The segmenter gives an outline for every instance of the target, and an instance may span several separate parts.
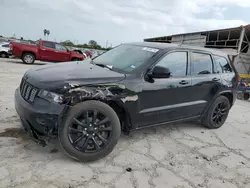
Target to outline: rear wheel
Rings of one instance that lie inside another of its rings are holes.
[[[110,153],[114,148],[120,136],[121,131],[120,122],[118,117],[116,113],[111,107],[106,104],[99,101],[85,101],[85,102],[75,105],[69,113],[66,119],[63,124],[59,128],[59,139],[61,144],[63,148],[69,156],[77,160],[82,161],[92,161],[97,160],[104,157]]]
[[[35,56],[31,53],[24,53],[22,57],[22,61],[26,64],[33,64],[35,61]]]
[[[7,58],[8,56],[9,55],[5,52],[0,52],[0,57],[3,58]]]
[[[250,97],[249,93],[244,93],[243,96],[244,100],[248,100]]]
[[[204,116],[202,120],[203,125],[208,128],[212,129],[216,129],[222,126],[225,122],[228,116],[230,108],[230,103],[228,99],[224,96],[219,96],[213,103],[207,112]]]

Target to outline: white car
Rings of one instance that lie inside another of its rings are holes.
[[[10,50],[10,43],[8,42],[2,42],[4,43],[0,43],[0,57],[5,58],[7,58],[11,55]]]

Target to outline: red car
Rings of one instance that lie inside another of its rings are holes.
[[[45,61],[58,62],[75,61],[84,59],[83,55],[75,51],[71,51],[64,46],[59,43],[54,42],[50,41],[39,40],[36,45],[19,43],[12,42],[10,46],[12,54],[16,57],[17,57],[21,58],[24,63],[27,64],[33,64],[35,60]]]

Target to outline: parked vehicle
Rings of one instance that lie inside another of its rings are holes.
[[[79,60],[83,60],[84,56],[81,54],[77,52],[68,50],[67,48],[62,45],[58,43],[49,41],[39,40],[36,45],[20,43],[14,43],[16,42],[11,43],[11,46],[12,54],[17,57],[21,58],[24,63],[29,64],[33,64],[35,60],[45,61],[58,62],[74,61]]]
[[[9,42],[3,42],[1,43],[0,44],[0,57],[3,58],[9,58],[7,57],[11,56],[10,47]]]
[[[89,50],[84,50],[83,53],[86,58],[92,58],[92,52]]]
[[[128,134],[130,131],[151,126],[194,119],[200,119],[203,125],[210,129],[217,129],[223,125],[236,98],[237,75],[227,56],[220,52],[209,49],[160,43],[130,43],[121,45],[95,58],[89,63],[63,63],[58,65],[37,67],[27,71],[22,79],[20,86],[15,93],[15,106],[25,128],[36,141],[45,145],[47,137],[58,137],[62,147],[70,157],[82,161],[91,161],[100,159],[109,154],[116,145],[122,131]]]
[[[238,93],[237,98],[241,100],[244,99],[244,100],[248,100],[250,97],[250,75],[246,74],[245,75],[241,75],[243,76],[239,75],[241,76],[240,81],[238,88]]]

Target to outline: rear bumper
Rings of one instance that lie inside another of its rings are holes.
[[[28,131],[43,136],[41,135],[47,136],[58,126],[59,118],[63,111],[65,107],[65,105],[55,104],[57,103],[51,103],[47,101],[40,98],[35,99],[34,103],[32,104],[29,103],[25,101],[22,97],[18,88],[15,92],[15,108],[17,112],[20,117],[23,127]]]

